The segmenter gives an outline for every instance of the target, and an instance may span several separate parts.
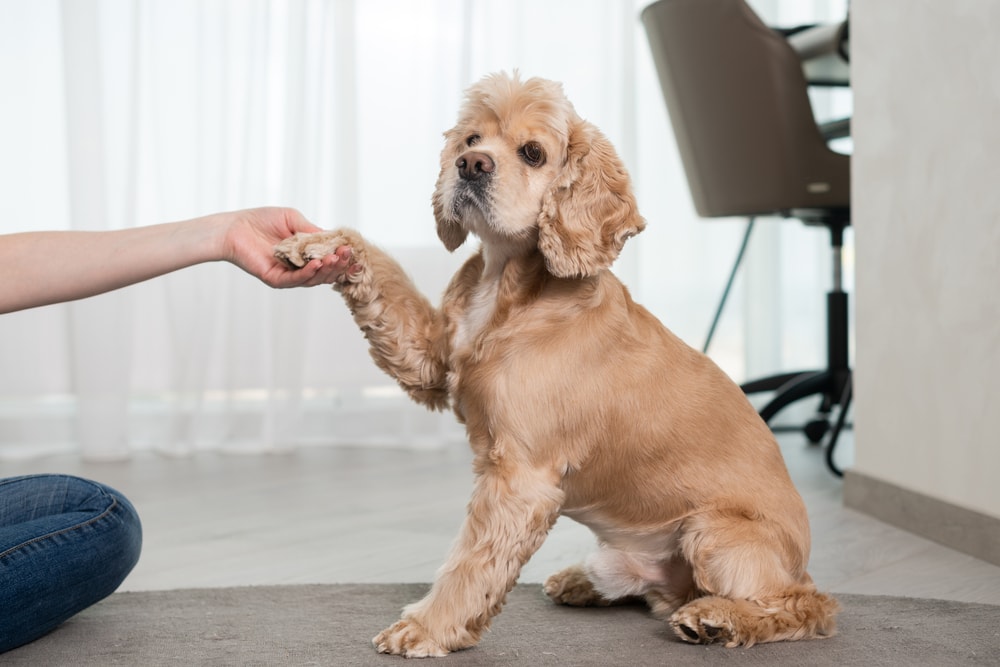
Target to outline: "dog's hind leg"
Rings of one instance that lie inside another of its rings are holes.
[[[835,633],[835,616],[840,607],[835,599],[818,591],[803,566],[808,556],[808,541],[793,539],[787,527],[739,513],[718,513],[714,516],[702,516],[689,521],[682,543],[683,556],[691,563],[695,585],[704,595],[684,605],[670,616],[670,625],[681,640],[694,643],[722,642],[729,647],[768,642],[829,637]]]

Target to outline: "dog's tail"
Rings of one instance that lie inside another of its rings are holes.
[[[708,596],[696,599],[677,610],[669,620],[675,633],[681,640],[692,643],[724,642],[727,647],[744,646],[748,647],[758,643],[831,637],[836,633],[836,615],[841,608],[834,598],[818,591],[810,584],[793,588],[780,594],[753,600],[737,600],[715,596]]]

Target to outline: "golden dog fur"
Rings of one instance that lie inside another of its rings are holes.
[[[465,425],[475,456],[475,487],[461,531],[428,596],[405,609],[401,619],[372,640],[379,651],[410,656],[437,656],[475,645],[503,604],[518,575],[561,513],[589,526],[598,537],[598,551],[586,561],[549,577],[544,590],[555,602],[573,605],[606,605],[641,596],[683,641],[735,645],[830,636],[838,603],[816,589],[806,571],[810,542],[806,510],[790,479],[774,437],[739,389],[710,359],[684,344],[633,299],[609,269],[627,239],[643,229],[627,173],[606,137],[576,113],[557,83],[497,74],[471,87],[456,126],[447,132],[433,202],[438,234],[450,251],[474,234],[483,245],[453,278],[438,309],[419,293],[396,261],[349,229],[295,237],[276,247],[276,255],[295,266],[350,246],[350,260],[336,285],[369,341],[373,359],[417,401],[437,410],[450,406]]]

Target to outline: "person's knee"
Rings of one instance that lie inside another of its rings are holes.
[[[115,565],[114,569],[118,580],[115,584],[115,588],[122,583],[138,562],[141,553],[142,541],[142,526],[138,513],[128,499],[122,494],[112,489],[108,489],[109,494],[115,499],[115,505],[110,511],[116,521],[114,529],[110,531],[106,537],[114,543],[108,545],[108,550],[114,554]]]
[[[91,511],[100,511],[93,519],[80,526],[80,542],[89,545],[84,551],[90,556],[84,556],[78,563],[81,572],[91,571],[92,594],[91,604],[109,595],[120,586],[138,562],[142,545],[142,527],[139,515],[132,503],[124,494],[106,485],[89,481],[97,493],[84,503]]]
[[[0,652],[36,639],[75,614],[107,597],[119,587],[138,562],[141,550],[142,528],[139,516],[131,502],[120,492],[98,483],[66,476],[50,476],[24,481],[23,493],[36,492],[47,498],[58,497],[63,499],[55,514],[48,513],[20,524],[21,532],[14,547],[3,554],[0,574],[9,577],[11,585],[0,588]]]

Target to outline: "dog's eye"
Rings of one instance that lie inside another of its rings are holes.
[[[545,163],[545,152],[541,145],[536,142],[527,142],[519,151],[521,157],[529,166],[538,167]]]
[[[468,137],[465,142],[467,147],[471,147],[477,144],[481,141],[481,136],[477,134],[473,134]]]

